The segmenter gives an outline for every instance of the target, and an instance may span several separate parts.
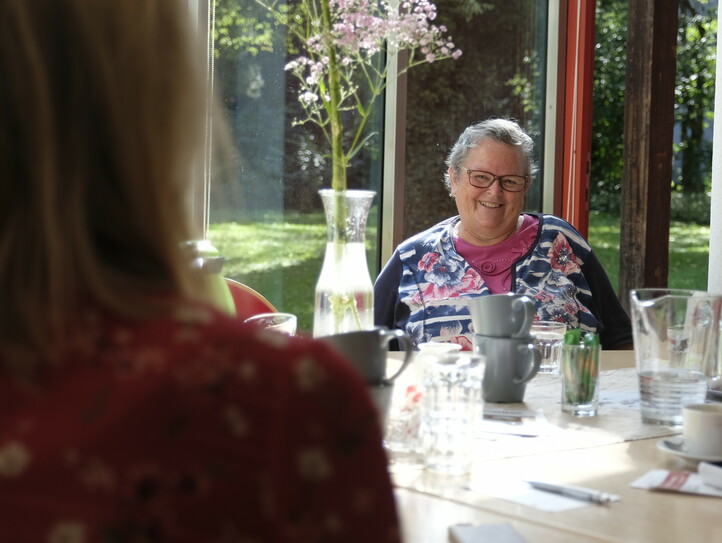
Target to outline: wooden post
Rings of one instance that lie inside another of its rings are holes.
[[[622,182],[619,296],[624,308],[629,308],[629,290],[634,288],[667,286],[669,255],[669,236],[676,57],[676,41],[678,18],[678,1],[629,0],[628,49],[625,98],[624,142],[624,165]]]
[[[566,3],[566,48],[565,63],[567,74],[565,84],[563,158],[562,166],[563,188],[562,205],[560,216],[577,228],[584,237],[588,235],[590,172],[592,132],[592,113],[594,80],[593,73],[595,40],[594,38],[596,1],[586,0],[573,0]]]

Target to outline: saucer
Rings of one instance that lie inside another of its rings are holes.
[[[700,456],[684,450],[684,438],[680,436],[676,436],[674,437],[664,438],[657,442],[657,448],[662,451],[669,453],[689,461],[694,462],[704,461],[709,462],[722,462],[722,455],[714,456]]]

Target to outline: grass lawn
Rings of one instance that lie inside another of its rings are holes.
[[[676,222],[670,224],[670,248],[668,282],[670,288],[681,288],[703,290],[707,290],[710,228],[706,226]],[[591,214],[589,221],[589,242],[607,272],[614,287],[618,289],[620,218],[606,214]]]
[[[245,283],[265,295],[278,310],[297,314],[299,330],[308,331],[312,330],[312,320],[315,286],[321,266],[327,236],[324,216],[320,213],[295,217],[291,220],[276,220],[270,216],[267,222],[244,224],[229,222],[211,225],[208,238],[225,257],[223,275]]]
[[[299,318],[299,330],[309,332],[312,328],[313,299],[316,281],[320,270],[326,241],[325,220],[321,213],[279,219],[269,216],[265,222],[244,224],[229,222],[210,225],[209,238],[225,257],[224,274],[245,283],[261,292],[280,310],[296,314]],[[669,287],[706,290],[707,282],[709,239],[709,227],[674,222],[671,226]],[[590,218],[589,241],[606,270],[616,290],[618,285],[619,265],[619,217],[594,213]],[[370,229],[366,239],[373,239],[375,232]]]

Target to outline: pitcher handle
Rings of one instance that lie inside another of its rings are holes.
[[[391,382],[403,372],[410,362],[414,352],[413,349],[413,343],[409,335],[402,330],[398,329],[394,329],[390,330],[384,330],[382,334],[387,344],[394,339],[398,340],[402,349],[405,351],[405,356],[402,364],[395,374],[387,378],[385,382]]]
[[[527,373],[519,378],[515,377],[513,381],[516,384],[520,384],[525,383],[533,378],[537,374],[540,367],[541,359],[541,355],[539,350],[532,343],[525,345],[519,345],[519,351],[526,350],[527,352],[527,362],[530,362]]]

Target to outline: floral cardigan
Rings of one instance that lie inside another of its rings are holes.
[[[491,294],[482,277],[456,250],[453,241],[454,228],[460,219],[456,215],[408,239],[399,246],[377,278],[375,285],[375,324],[394,328],[401,328],[411,335],[416,344],[434,339],[461,344],[467,350],[471,350],[474,330],[467,304],[469,298]],[[551,320],[564,322],[570,327],[600,334],[602,346],[607,349],[619,347],[632,342],[630,320],[620,303],[601,265],[583,236],[567,222],[551,215],[537,215],[540,220],[537,235],[530,249],[512,264],[511,291],[531,297],[535,301],[536,320]]]

